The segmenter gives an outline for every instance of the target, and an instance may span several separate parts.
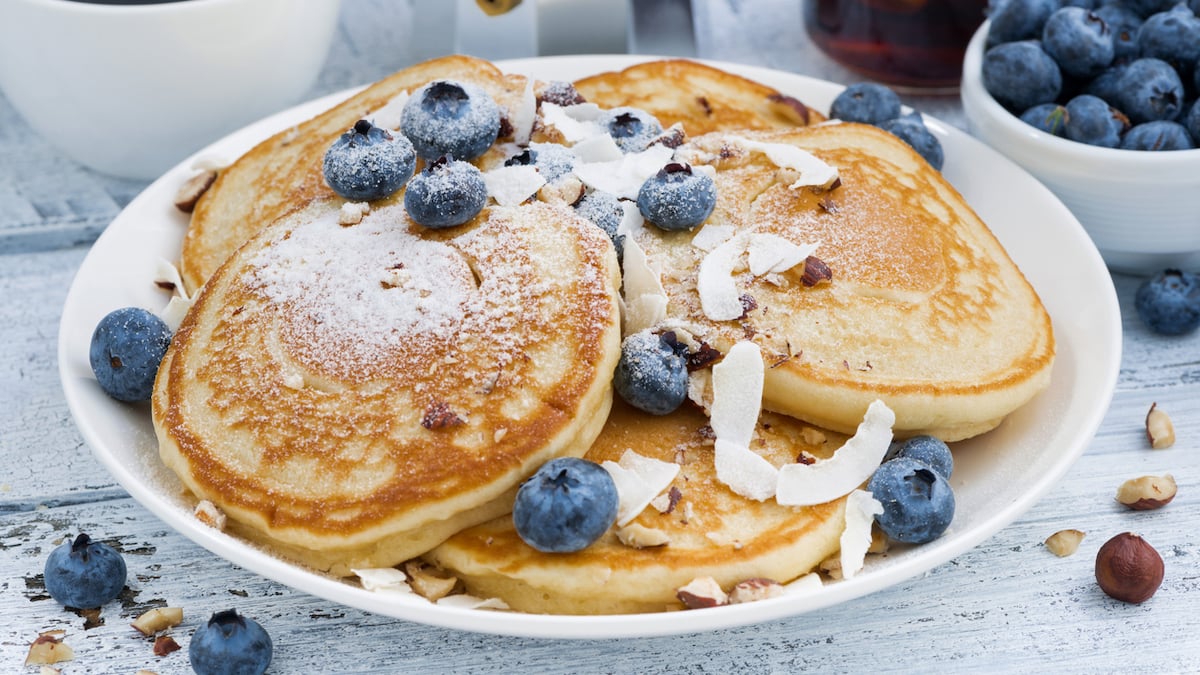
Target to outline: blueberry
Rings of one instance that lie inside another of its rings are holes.
[[[1121,97],[1121,78],[1128,64],[1117,64],[1105,70],[1087,83],[1081,92],[1099,97],[1114,106]]]
[[[1114,47],[1112,33],[1102,19],[1088,10],[1077,7],[1065,7],[1054,12],[1046,22],[1042,37],[1042,47],[1058,64],[1063,73],[1077,77],[1090,77],[1099,73],[1113,61]]]
[[[484,153],[497,138],[500,128],[500,109],[490,95],[477,85],[444,80],[427,83],[415,92],[404,106],[401,115],[401,129],[410,140],[419,156],[429,161],[448,154],[458,160],[470,160]]]
[[[1194,142],[1200,146],[1200,98],[1192,104],[1186,115],[1182,117],[1183,124],[1192,136]]]
[[[614,388],[623,400],[640,410],[656,415],[665,415],[675,410],[686,400],[688,376],[685,358],[670,344],[660,336],[646,330],[628,336],[622,343],[621,355],[614,374]]]
[[[1032,107],[1021,114],[1020,119],[1030,125],[1046,133],[1060,137],[1065,137],[1065,125],[1067,113],[1065,107],[1056,103],[1045,103]]]
[[[65,606],[80,609],[96,608],[117,597],[125,585],[127,573],[126,565],[121,555],[109,545],[91,540],[87,534],[81,533],[72,542],[63,544],[53,550],[47,558],[44,569],[45,588],[56,601]]]
[[[883,506],[883,513],[876,516],[876,521],[882,530],[894,541],[917,544],[933,541],[942,535],[953,519],[955,502],[952,489],[946,479],[924,463],[911,458],[900,457],[882,463],[869,481],[867,488]]]
[[[624,210],[618,197],[608,192],[595,190],[585,194],[574,206],[576,212],[603,230],[615,243],[617,238],[617,230],[623,218]]]
[[[640,152],[648,147],[649,143],[663,133],[663,128],[660,122],[652,115],[643,110],[632,107],[618,107],[605,111],[597,120],[600,125],[607,129],[619,148],[626,153]]]
[[[411,179],[404,195],[404,206],[412,220],[423,226],[431,228],[444,228],[460,225],[468,221],[481,211],[487,200],[487,189],[482,173],[477,167],[464,161],[442,157],[431,162],[419,173]]]
[[[848,86],[832,101],[829,117],[845,121],[874,124],[898,117],[901,113],[901,103],[897,94],[886,86],[874,83],[856,83]]]
[[[1116,85],[1118,100],[1113,103],[1129,117],[1130,121],[1136,124],[1149,121],[1176,118],[1183,106],[1184,94],[1182,82],[1176,70],[1163,60],[1152,58],[1140,58],[1130,63],[1123,69]]]
[[[928,130],[918,112],[907,115],[880,123],[878,127],[891,133],[907,143],[935,169],[940,171],[944,162],[944,152],[939,140]]]
[[[1180,2],[1180,0],[1123,0],[1122,4],[1129,9],[1144,18],[1169,9]]]
[[[1041,103],[1054,102],[1061,91],[1063,83],[1062,74],[1056,62],[1043,49],[1039,41],[1028,40],[1001,44],[985,51],[982,69],[982,78],[986,89],[1000,104],[1013,111],[1022,111]]]
[[[1185,5],[1181,3],[1171,9],[1154,14],[1147,18],[1138,31],[1136,39],[1141,56],[1160,59],[1170,64],[1182,74],[1190,74],[1193,67],[1200,58],[1200,19]]]
[[[151,397],[157,371],[171,341],[172,331],[159,317],[141,308],[127,307],[112,311],[100,320],[92,335],[89,352],[90,364],[100,386],[111,397],[125,402],[145,401]]]
[[[618,509],[618,495],[614,481],[608,472],[598,464],[584,459],[565,457],[552,460],[542,465],[533,476],[520,485],[514,502],[512,516],[514,527],[521,538],[532,547],[543,552],[564,553],[582,550],[602,536],[615,521]]]
[[[950,450],[946,443],[936,437],[928,435],[918,435],[910,438],[900,443],[896,456],[909,458],[924,463],[946,479],[950,479],[953,469],[953,458]]]
[[[1128,121],[1121,113],[1113,108],[1104,100],[1089,94],[1083,94],[1073,98],[1066,103],[1067,117],[1065,125],[1066,138],[1079,142],[1097,146],[1114,148],[1119,146],[1121,135],[1129,126]]]
[[[1008,0],[989,9],[990,26],[987,38],[987,46],[991,47],[999,44],[1039,38],[1042,33],[1044,25],[1049,17],[1059,6],[1058,0]]]
[[[664,230],[691,230],[708,218],[716,204],[716,189],[714,181],[709,176],[693,172],[689,165],[681,163],[669,163],[643,183],[638,193],[637,204],[640,212],[645,219]]]
[[[394,135],[366,120],[358,120],[352,129],[340,136],[326,151],[323,161],[323,174],[328,185],[339,195],[347,199],[360,200],[375,200],[384,198],[396,192],[407,182],[414,172],[416,157],[412,144],[402,135]]]
[[[192,636],[189,648],[189,660],[192,668],[197,675],[257,675],[265,672],[272,659],[273,647],[270,637],[259,623],[231,609],[214,613],[208,621],[197,629]]]
[[[1137,44],[1137,33],[1143,19],[1136,13],[1121,5],[1110,4],[1095,8],[1094,13],[1102,19],[1108,26],[1112,34],[1114,50],[1114,63],[1125,62],[1137,58],[1140,54]]]
[[[1159,120],[1133,126],[1124,136],[1119,147],[1131,150],[1164,151],[1192,149],[1196,147],[1186,128],[1177,122]]]
[[[1200,324],[1200,275],[1173,269],[1166,269],[1143,282],[1135,294],[1135,308],[1142,321],[1154,332],[1167,335],[1181,335],[1195,330]]]
[[[573,151],[567,147],[556,143],[532,143],[520,153],[509,158],[505,161],[504,166],[525,165],[534,166],[547,183],[552,183],[568,175],[573,171],[576,157]]]

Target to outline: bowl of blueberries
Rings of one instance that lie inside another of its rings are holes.
[[[1200,269],[1200,44],[1200,0],[993,0],[986,20],[971,40],[964,61],[961,98],[971,133],[1016,162],[1052,190],[1082,223],[1112,271],[1147,275],[1167,268]]]

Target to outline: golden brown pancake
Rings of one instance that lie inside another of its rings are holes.
[[[202,289],[175,336],[156,383],[153,413],[162,459],[197,497],[211,500],[239,524],[240,531],[318,569],[345,575],[351,567],[389,566],[416,556],[457,530],[508,511],[516,484],[552,457],[584,454],[603,424],[611,399],[611,375],[619,353],[616,260],[607,236],[568,208],[535,203],[512,207],[490,207],[465,226],[431,231],[411,222],[399,203],[379,205],[354,226],[339,225],[336,204],[317,204],[270,225],[225,263]]]
[[[651,504],[631,524],[666,534],[669,544],[638,549],[622,543],[613,528],[586,549],[573,553],[542,553],[522,542],[508,515],[459,532],[424,557],[460,578],[473,596],[499,598],[518,611],[561,614],[617,614],[682,609],[675,590],[700,577],[712,577],[727,591],[740,581],[764,577],[784,584],[810,571],[825,558],[838,551],[845,518],[845,498],[811,507],[780,506],[772,499],[760,502],[737,495],[715,477],[713,446],[707,418],[690,405],[661,418],[643,413],[616,401],[605,428],[585,457],[595,462],[618,461],[628,449],[646,457],[681,465],[671,487],[679,492],[677,501],[664,513]],[[830,456],[846,439],[780,415],[765,412],[758,423],[753,450],[777,466],[796,462],[801,451],[822,459]]]

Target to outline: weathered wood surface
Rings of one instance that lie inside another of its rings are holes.
[[[507,638],[458,632],[375,616],[307,595],[241,570],[176,534],[127,495],[92,457],[70,418],[58,379],[55,348],[61,305],[88,243],[143,185],[106,178],[79,168],[21,130],[6,102],[0,101],[0,358],[0,672],[38,672],[22,666],[28,644],[42,631],[63,627],[77,659],[62,665],[65,673],[190,672],[185,650],[160,658],[127,623],[146,608],[167,604],[185,607],[185,623],[173,633],[184,647],[191,632],[211,611],[233,606],[265,623],[276,644],[275,673],[360,672],[578,673],[962,671],[1165,672],[1200,671],[1200,390],[1200,335],[1171,339],[1150,335],[1131,312],[1135,278],[1115,277],[1125,323],[1122,369],[1117,392],[1099,433],[1067,476],[1026,515],[970,552],[922,576],[870,596],[789,620],[696,635],[616,641],[563,641]],[[854,79],[806,47],[795,3],[730,1],[703,4],[697,38],[702,56],[747,62],[849,81]],[[46,554],[61,538],[83,530],[121,547],[131,568],[128,593],[104,608],[102,625],[93,628],[46,597],[40,576]],[[348,1],[337,44],[315,94],[366,81],[404,65],[405,2]],[[1110,601],[1093,583],[1094,552],[1109,535],[1136,530],[1157,546],[1166,561],[1166,580],[1155,598],[1139,607]],[[1117,486],[1127,477],[1171,472],[1179,482],[1179,497],[1157,512],[1129,513],[1112,500]],[[1180,440],[1169,451],[1146,450],[1142,418],[1153,400],[1172,414]],[[1059,560],[1040,543],[1053,531],[1070,527],[1089,533],[1077,555]],[[952,101],[927,101],[918,107],[961,126],[961,114]],[[378,12],[363,21],[359,11]]]

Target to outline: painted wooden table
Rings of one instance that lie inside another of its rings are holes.
[[[62,628],[77,658],[60,666],[68,673],[190,672],[185,650],[159,658],[128,623],[146,608],[181,605],[187,618],[173,633],[185,647],[192,629],[212,611],[233,606],[266,624],[276,648],[272,672],[758,673],[904,671],[1200,672],[1200,452],[1200,335],[1170,339],[1149,334],[1131,310],[1138,279],[1119,275],[1114,278],[1124,320],[1124,350],[1118,388],[1098,433],[1068,474],[1024,516],[976,548],[914,579],[859,599],[787,620],[693,635],[640,639],[564,641],[502,637],[454,631],[376,616],[307,595],[236,567],[178,535],[129,497],[91,456],[67,410],[58,375],[55,348],[62,301],[90,243],[145,183],[109,178],[81,168],[35,137],[0,96],[0,397],[0,672],[38,672],[22,665],[29,643],[42,631]],[[697,2],[697,53],[704,57],[761,65],[847,82],[858,80],[807,45],[796,2]],[[405,38],[411,10],[407,2],[347,1],[336,43],[313,96],[375,79],[412,61]],[[82,530],[119,545],[129,565],[129,587],[101,613],[102,626],[66,611],[47,596],[40,577],[45,557],[62,537]],[[1109,535],[1136,530],[1157,546],[1166,561],[1166,578],[1156,597],[1141,605],[1125,605],[1104,597],[1093,581],[1094,552]],[[1163,510],[1128,512],[1112,499],[1118,485],[1128,477],[1172,472],[1179,484],[1179,497]],[[1142,421],[1152,401],[1171,412],[1179,438],[1171,450],[1148,450]],[[1088,534],[1076,555],[1057,559],[1041,544],[1048,535],[1066,527]],[[909,98],[905,101],[956,126],[965,126],[955,99]]]

